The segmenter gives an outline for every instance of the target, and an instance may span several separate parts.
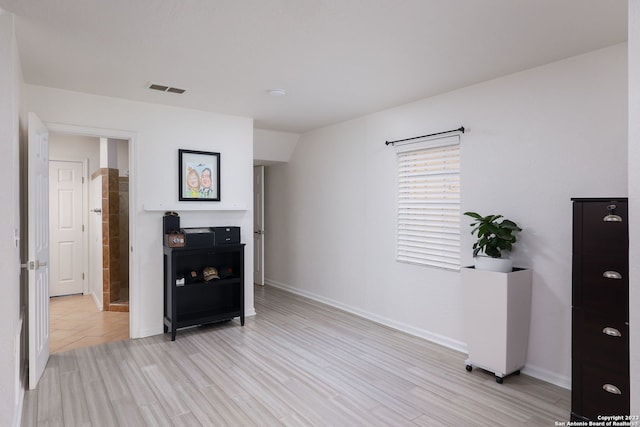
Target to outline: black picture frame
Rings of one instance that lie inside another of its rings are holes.
[[[179,185],[179,201],[195,201],[199,202],[212,201],[220,201],[220,153],[182,149],[179,149],[179,165],[178,169]]]

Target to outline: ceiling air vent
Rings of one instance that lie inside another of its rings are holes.
[[[170,87],[167,90],[167,92],[175,93],[180,94],[182,94],[187,90],[178,88]]]
[[[174,93],[178,94],[182,94],[186,92],[186,90],[184,89],[177,88],[164,85],[150,83],[148,86],[149,89],[158,90],[158,91]]]

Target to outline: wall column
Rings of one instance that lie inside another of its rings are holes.
[[[119,181],[117,163],[117,145],[115,141],[100,137],[100,173],[102,177],[102,219],[103,241],[103,311],[128,311],[128,305],[125,310],[120,310],[121,306],[115,303],[120,300],[120,243],[119,204]]]

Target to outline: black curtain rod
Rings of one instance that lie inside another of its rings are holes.
[[[401,142],[417,139],[428,137],[435,136],[443,134],[455,132],[459,132],[464,133],[465,129],[462,125],[460,128],[452,130],[425,135],[409,138],[392,141],[387,141],[386,140],[385,145],[392,145],[396,143]]]

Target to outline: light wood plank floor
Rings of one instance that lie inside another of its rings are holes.
[[[553,426],[555,421],[569,421],[570,391],[524,375],[507,377],[502,385],[496,383],[493,375],[477,369],[470,373],[465,370],[465,355],[304,298],[268,286],[256,288],[255,301],[258,315],[248,318],[243,328],[236,321],[178,331],[176,342],[171,342],[168,334],[141,339],[121,341],[53,354],[37,389],[26,393],[22,425],[103,426],[441,426]]]
[[[72,295],[50,298],[49,306],[50,312],[50,352],[55,353],[129,338],[129,312],[99,311],[91,295]]]

